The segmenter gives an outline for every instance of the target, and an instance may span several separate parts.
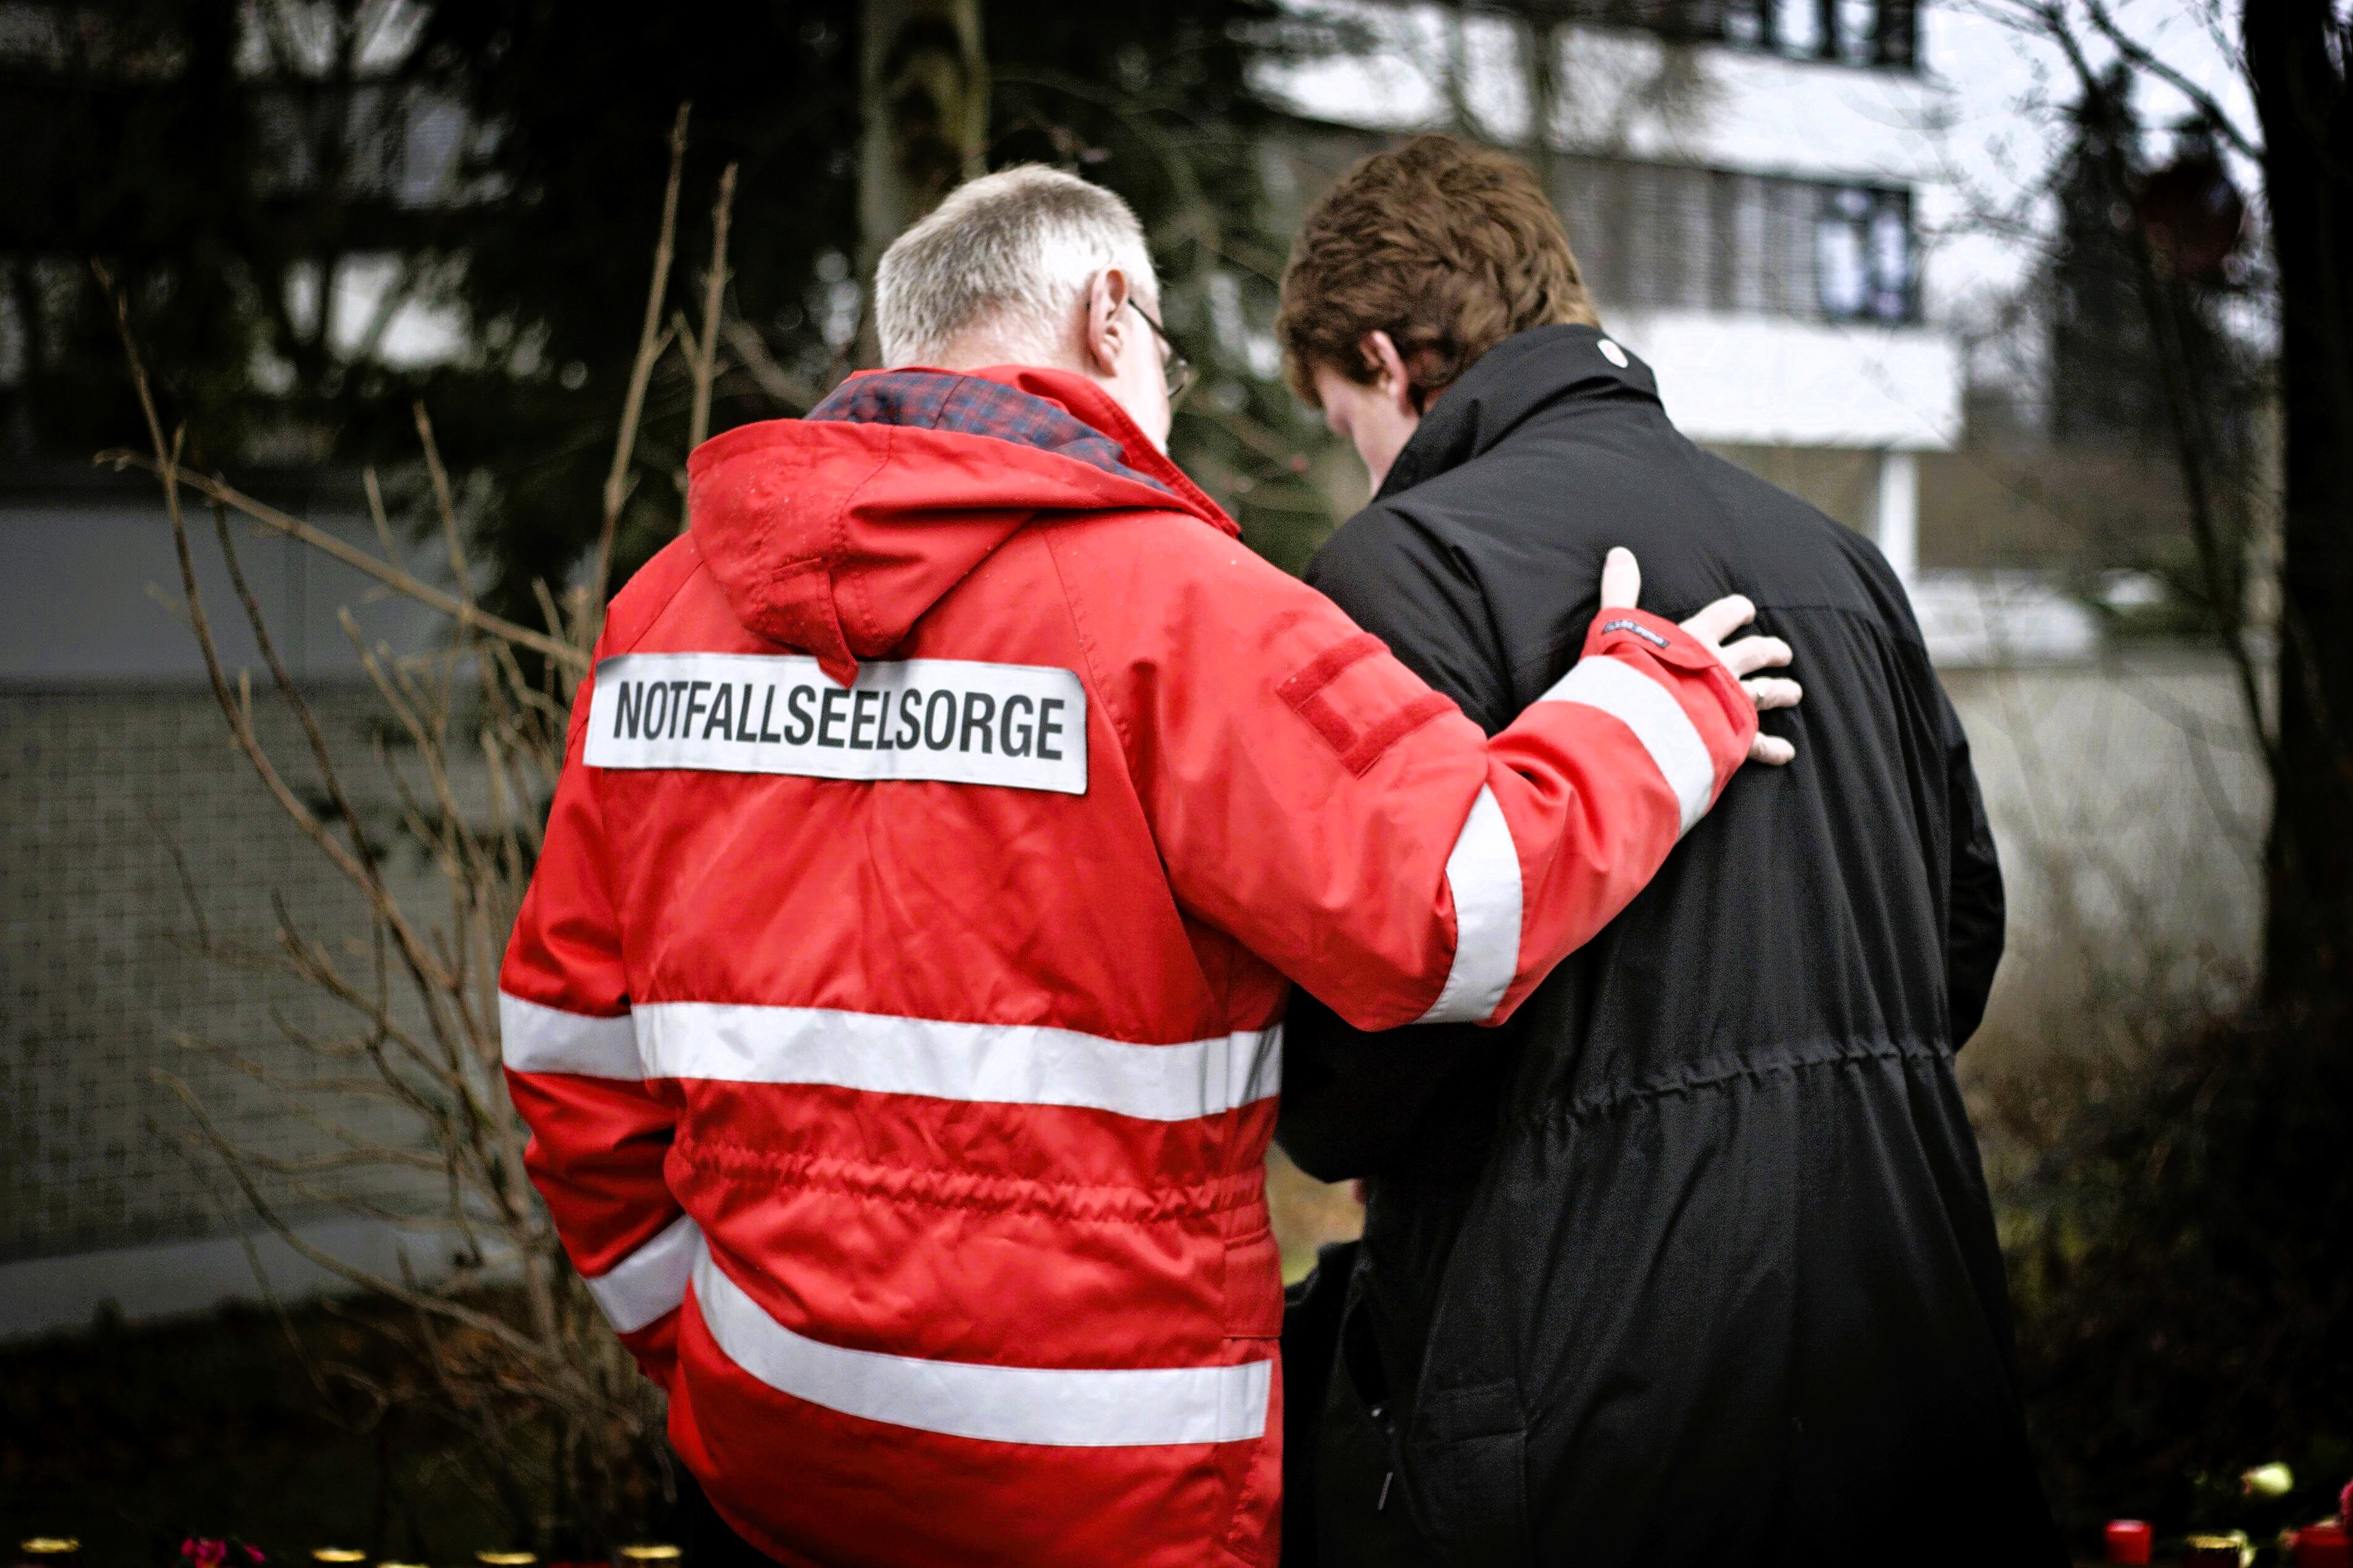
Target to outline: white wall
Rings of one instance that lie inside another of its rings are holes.
[[[1612,332],[1653,366],[1666,409],[1683,431],[1695,440],[1746,445],[1947,450],[1957,442],[1961,426],[1961,371],[1958,347],[1952,339],[1933,330],[1811,321],[1785,317],[1733,315],[1695,311],[1613,312],[1607,322]]]
[[[1932,77],[1900,70],[1808,62],[1722,47],[1670,47],[1646,32],[1575,26],[1559,28],[1561,92],[1551,117],[1551,143],[1561,151],[1788,176],[1913,184],[1938,179],[1946,166],[1940,137],[1952,92]],[[1494,14],[1461,15],[1434,5],[1391,5],[1343,0],[1315,9],[1346,15],[1375,41],[1366,51],[1255,64],[1250,84],[1276,103],[1309,118],[1389,132],[1449,128],[1453,121],[1446,87],[1450,69],[1459,71],[1466,107],[1482,135],[1512,144],[1527,141],[1528,103],[1520,24]]]

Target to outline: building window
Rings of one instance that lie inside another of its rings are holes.
[[[1915,288],[1908,195],[1905,193],[1860,187],[1825,188],[1816,232],[1819,306],[1822,315],[1831,320],[1903,321],[1912,319]]]
[[[1783,53],[1804,58],[1819,57],[1822,52],[1821,0],[1769,0],[1772,26],[1769,45]]]
[[[1864,66],[1913,67],[1916,52],[1917,0],[1721,0],[1719,28],[1695,27],[1694,32],[1713,32],[1736,47],[1762,49],[1798,58]]]
[[[1919,262],[1910,194],[1904,189],[1564,153],[1554,158],[1552,192],[1586,283],[1605,315],[1620,310],[1682,310],[1898,324],[1920,320]],[[1299,221],[1298,205],[1358,159],[1393,142],[1380,134],[1293,121],[1289,132],[1266,144],[1267,188],[1292,205],[1289,224]]]
[[[1880,22],[1879,6],[1875,0],[1835,0],[1832,9],[1831,44],[1836,56],[1843,64],[1866,65],[1876,63],[1877,38]]]
[[[1608,159],[1567,157],[1556,161],[1556,196],[1588,284],[1604,309],[1683,309],[1841,321],[1907,322],[1917,320],[1916,255],[1907,192]]]

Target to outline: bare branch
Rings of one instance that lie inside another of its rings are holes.
[[[506,639],[583,672],[588,659],[583,649],[554,639],[481,610],[330,534],[253,499],[219,479],[185,472],[173,464],[165,488],[176,508],[176,489],[183,486],[355,568],[415,600],[450,616],[466,627]],[[119,448],[99,454],[98,462],[142,468],[165,478],[165,465],[157,459]]]
[[[738,319],[726,321],[722,328],[730,347],[765,395],[794,413],[804,413],[817,405],[825,395],[822,390],[784,368],[774,358],[757,331],[748,323]]]
[[[414,416],[459,595],[470,609],[473,604],[471,576],[463,546],[448,475],[440,457],[431,423],[423,401],[413,404]]]
[[[708,435],[717,349],[725,289],[731,276],[727,268],[727,247],[739,165],[731,162],[723,170],[712,212],[713,252],[711,268],[706,277],[702,331],[693,360],[693,402],[690,417],[688,449],[700,446]]]
[[[459,1303],[413,1289],[335,1258],[307,1241],[283,1219],[254,1183],[245,1167],[234,1158],[235,1151],[185,1081],[167,1073],[157,1072],[155,1080],[171,1089],[195,1118],[207,1143],[219,1154],[258,1216],[294,1252],[331,1273],[370,1292],[472,1328],[494,1340],[528,1363],[544,1366],[550,1358],[542,1346],[492,1316]],[[577,1379],[561,1373],[565,1383],[575,1383]]]
[[[227,508],[216,500],[214,509],[216,533],[230,582],[272,679],[303,731],[333,809],[345,824],[355,862],[365,869],[371,889],[381,889],[358,815],[345,792],[312,708],[301,695],[280,657],[259,603],[245,576],[228,522]]]
[[[604,510],[588,591],[589,625],[601,626],[619,519],[629,491],[628,474],[647,388],[662,348],[662,309],[669,279],[691,105],[681,103],[670,137],[670,165],[638,349],[629,377],[612,463],[604,489]]]
[[[2260,165],[2264,156],[2262,145],[2241,130],[2216,99],[2129,34],[2117,22],[2104,0],[2084,0],[2092,26],[2132,66],[2166,83],[2189,101],[2200,118],[2236,152]]]

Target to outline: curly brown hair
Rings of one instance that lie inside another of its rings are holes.
[[[1312,406],[1321,406],[1313,383],[1316,366],[1328,366],[1359,384],[1374,381],[1377,369],[1361,347],[1366,334],[1377,330],[1389,333],[1409,370],[1417,406],[1424,406],[1496,342],[1524,330],[1556,323],[1600,324],[1561,220],[1529,168],[1505,153],[1436,133],[1358,161],[1311,209],[1293,245],[1284,276],[1276,328],[1289,385]]]

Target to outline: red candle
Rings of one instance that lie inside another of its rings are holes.
[[[2353,1546],[2343,1525],[2334,1522],[2324,1522],[2307,1526],[2294,1532],[2293,1559],[2295,1568],[2353,1568]]]
[[[2147,1565],[2152,1561],[2153,1530],[2148,1522],[2134,1520],[2118,1520],[2108,1522],[2105,1529],[2105,1560],[2110,1564]]]

